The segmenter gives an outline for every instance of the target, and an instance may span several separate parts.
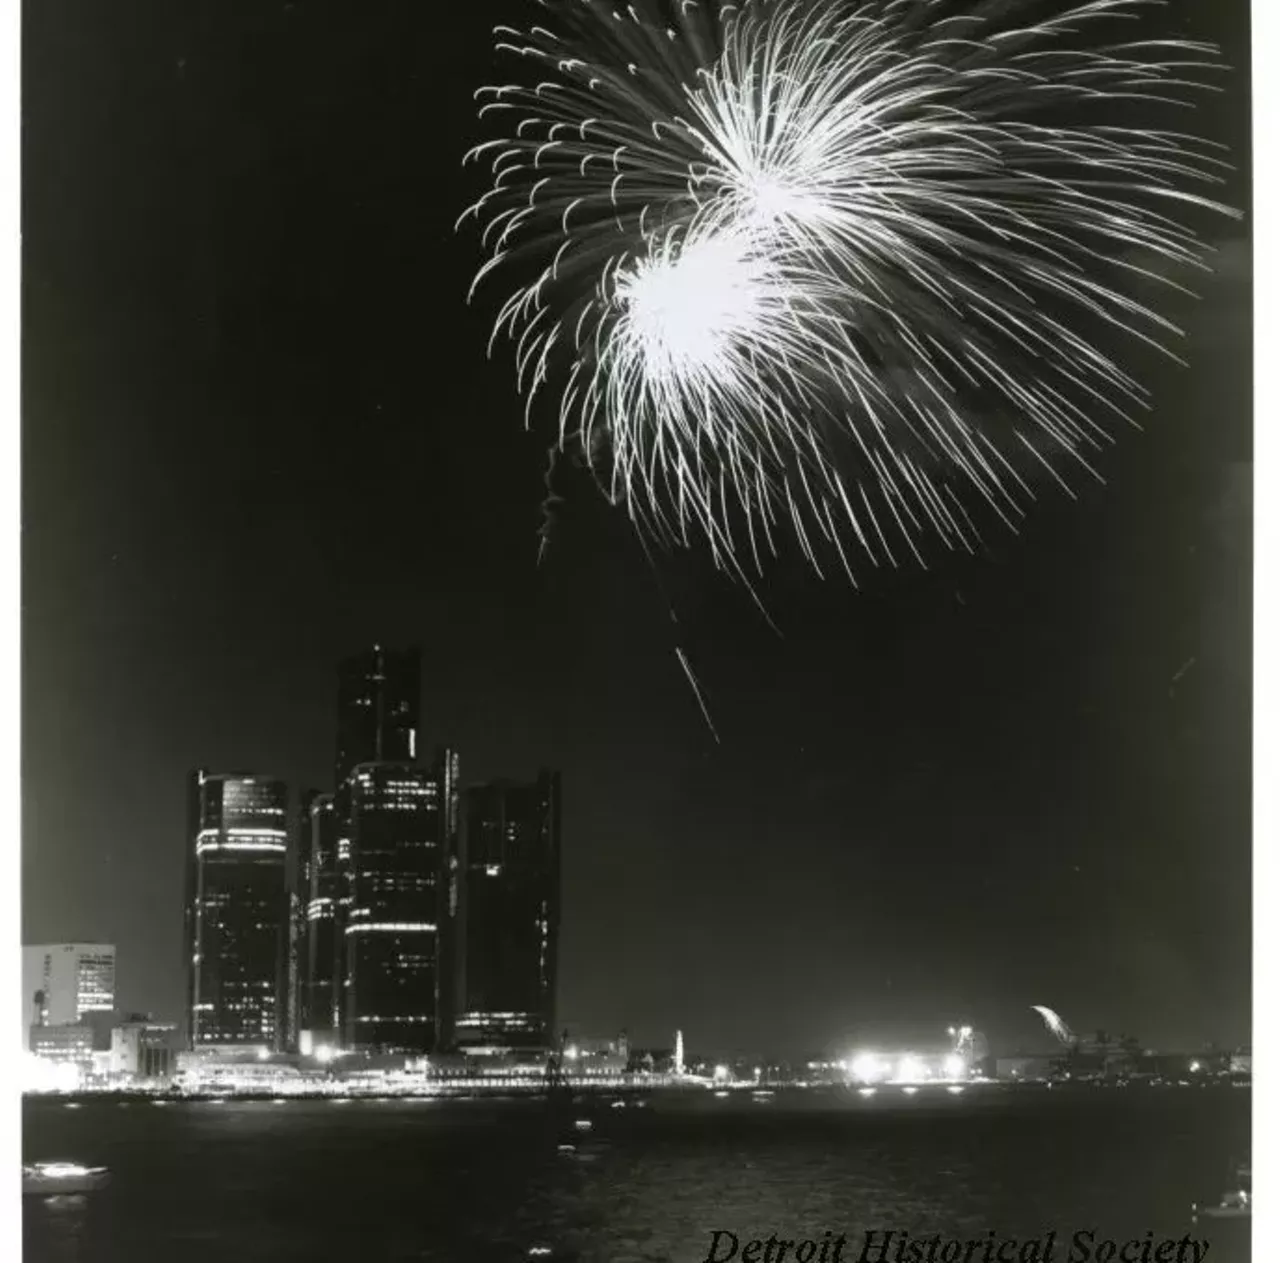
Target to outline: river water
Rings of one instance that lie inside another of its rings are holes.
[[[474,1100],[127,1103],[86,1097],[74,1109],[53,1098],[28,1099],[23,1110],[25,1160],[70,1159],[110,1167],[112,1183],[87,1197],[24,1206],[25,1258],[33,1263],[280,1263],[515,1260],[704,1263],[717,1229],[738,1239],[848,1240],[841,1263],[858,1263],[866,1231],[898,1231],[921,1237],[1030,1240],[1057,1231],[1053,1263],[1071,1263],[1071,1237],[1083,1230],[1120,1242],[1182,1238],[1189,1230],[1189,1203],[1221,1193],[1230,1162],[1249,1153],[1249,1091],[1182,1089],[970,1091],[962,1096],[882,1091],[876,1099],[781,1092],[771,1099],[656,1096],[643,1108],[580,1104],[564,1119],[531,1101]],[[1233,1263],[1242,1256],[1224,1241],[1213,1246],[1205,1263]]]

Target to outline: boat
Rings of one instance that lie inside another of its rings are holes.
[[[101,1187],[109,1180],[109,1173],[106,1167],[89,1167],[71,1162],[55,1161],[23,1165],[22,1191],[24,1196],[46,1197],[85,1194]]]
[[[1232,1220],[1250,1220],[1253,1203],[1251,1185],[1251,1164],[1243,1164],[1236,1167],[1231,1185],[1216,1204],[1206,1205],[1192,1204],[1192,1222]]]

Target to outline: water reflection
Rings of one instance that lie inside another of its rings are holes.
[[[85,1263],[90,1257],[89,1197],[81,1194],[64,1195],[41,1198],[23,1198],[24,1258],[35,1263]]]

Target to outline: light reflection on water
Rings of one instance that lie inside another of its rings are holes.
[[[557,1121],[535,1102],[365,1103],[334,1110],[328,1102],[229,1102],[218,1110],[196,1103],[122,1112],[104,1100],[70,1113],[35,1100],[25,1107],[27,1160],[66,1157],[110,1167],[113,1182],[89,1197],[35,1202],[24,1207],[26,1258],[36,1263],[227,1263],[231,1260],[442,1260],[650,1263],[705,1260],[712,1230],[796,1238],[872,1228],[950,1235],[1031,1235],[1097,1225],[1133,1237],[1152,1229],[1183,1234],[1190,1201],[1216,1193],[1229,1157],[1248,1149],[1249,1093],[1175,1093],[1148,1098],[1116,1093],[999,1098],[969,1092],[964,1096],[793,1101],[780,1093],[765,1111],[743,1101],[653,1102],[649,1110],[611,1110],[606,1099]]]
[[[42,1260],[46,1258],[52,1263],[76,1263],[80,1260],[93,1257],[88,1236],[88,1197],[81,1195],[71,1196],[55,1196],[24,1203],[24,1227],[38,1229],[35,1239],[44,1248],[39,1257],[29,1248],[24,1251],[24,1257],[30,1260],[38,1257]]]

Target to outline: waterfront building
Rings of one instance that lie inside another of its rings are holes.
[[[187,964],[187,1037],[190,1048],[233,1046],[279,1049],[286,1033],[288,933],[289,902],[286,878],[288,793],[284,783],[272,777],[248,774],[214,774],[200,770],[191,776],[187,872],[186,958]]]
[[[396,652],[375,644],[371,649],[343,660],[338,667],[337,737],[334,788],[341,788],[356,765],[368,763],[415,763],[419,761],[418,740],[421,722],[421,650],[416,648]]]
[[[95,1047],[95,1033],[93,1028],[86,1024],[60,1024],[56,1025],[33,1025],[29,1030],[29,1051],[37,1057],[52,1063],[69,1063],[79,1068],[84,1075],[92,1072]]]
[[[340,1002],[341,978],[340,928],[338,923],[339,881],[337,856],[338,828],[334,794],[315,794],[309,798],[303,824],[304,834],[300,842],[299,886],[304,916],[303,946],[300,956],[300,1051],[309,1054],[321,1048],[337,1048],[341,1034]]]
[[[30,1050],[30,1030],[34,1027],[80,1025],[94,1026],[112,1013],[115,1001],[116,948],[109,943],[80,943],[24,945],[22,966],[23,1004],[22,1027],[28,1033],[27,1046]]]
[[[108,1074],[114,1078],[160,1080],[173,1078],[179,1046],[179,1031],[174,1023],[157,1023],[143,1017],[133,1017],[112,1029]]]
[[[440,785],[434,772],[410,762],[365,762],[353,767],[339,794],[336,809],[341,828],[336,847],[341,890],[337,921],[342,933],[342,1045],[348,1051],[390,1054],[431,1052],[436,1046],[441,1024],[442,819]]]
[[[461,945],[460,938],[461,870],[461,816],[460,755],[455,749],[445,747],[437,751],[433,766],[440,801],[439,827],[441,875],[440,882],[440,926],[439,945],[437,1050],[453,1046],[457,1011]]]
[[[1002,1080],[1040,1080],[1052,1078],[1061,1071],[1065,1063],[1062,1054],[1021,1054],[1013,1056],[997,1058],[995,1066],[996,1076]]]
[[[460,866],[462,880],[458,936],[456,1043],[463,1048],[521,1049],[551,1047],[555,1037],[555,992],[558,954],[561,791],[559,774],[544,771],[533,783],[495,782],[466,790]]]
[[[583,1038],[565,1039],[563,1046],[563,1072],[572,1078],[587,1079],[620,1075],[626,1072],[632,1060],[633,1050],[628,1037],[624,1031],[618,1039]]]

